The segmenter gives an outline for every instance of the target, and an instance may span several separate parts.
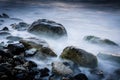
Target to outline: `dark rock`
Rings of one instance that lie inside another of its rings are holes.
[[[9,16],[5,13],[3,13],[2,16],[2,18],[9,18]]]
[[[25,51],[25,48],[23,44],[19,43],[14,43],[16,44],[8,44],[7,48],[8,48],[11,53],[15,55],[19,55]]]
[[[65,48],[62,53],[60,57],[64,59],[67,59],[72,61],[81,66],[86,67],[93,68],[97,67],[98,61],[96,56],[90,53],[78,48],[71,46],[69,46]]]
[[[18,65],[14,67],[14,69],[23,71],[27,71],[26,70],[22,65]]]
[[[87,76],[85,74],[81,73],[78,74],[73,77],[73,80],[88,80]]]
[[[49,74],[50,70],[47,68],[42,68],[44,69],[40,69],[40,73],[41,73],[40,77],[44,77],[49,76]]]
[[[9,31],[8,27],[5,27],[1,30],[5,31]]]
[[[20,40],[20,42],[24,45],[26,49],[30,49],[33,48],[37,49],[38,52],[42,53],[42,55],[51,56],[52,57],[56,57],[57,56],[52,50],[51,48],[50,50],[48,43],[46,41],[34,38],[28,38],[26,39]]]
[[[0,31],[0,36],[5,36],[12,35],[8,32],[4,31]]]
[[[18,31],[22,31],[26,30],[29,26],[30,25],[24,22],[19,22],[18,24],[14,23],[16,24],[11,24],[12,28],[18,30]]]
[[[13,60],[19,62],[20,64],[24,64],[26,62],[25,58],[21,56],[15,55],[13,58]]]
[[[34,67],[37,67],[37,64],[35,62],[31,61],[27,61],[24,65],[24,66],[29,68],[30,69]]]
[[[62,36],[66,36],[67,34],[66,30],[62,24],[56,23],[56,22],[45,19],[40,19],[36,21],[32,23],[32,24],[28,29],[29,32],[35,34],[39,35],[43,35],[48,36],[54,38],[52,37],[57,37],[58,38]]]
[[[115,46],[120,46],[118,44],[108,39],[101,39],[100,37],[92,36],[87,36],[83,38],[85,39],[85,40],[92,43],[96,44],[100,44],[101,45],[102,44]]]
[[[98,58],[106,60],[113,61],[119,63],[120,63],[120,55],[118,54],[114,54],[110,53],[112,54],[102,53],[100,53],[96,56],[98,56]]]
[[[33,56],[37,53],[37,49],[33,48],[25,51],[25,56],[28,57]]]
[[[4,57],[8,57],[8,58],[12,57],[12,54],[6,52],[2,50],[0,50],[0,55]]]
[[[16,36],[9,36],[5,39],[7,39],[11,41],[19,41],[23,38]]]

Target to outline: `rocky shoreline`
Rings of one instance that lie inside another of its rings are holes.
[[[8,27],[4,27],[4,28],[0,30],[0,37],[1,37],[8,40],[7,45],[4,45],[4,42],[1,42],[0,45],[0,80],[94,80],[119,80],[120,78],[120,68],[117,69],[112,72],[114,73],[104,73],[105,71],[101,68],[99,66],[99,58],[103,58],[104,55],[105,56],[104,59],[108,60],[109,62],[109,59],[119,64],[120,58],[120,56],[119,55],[113,56],[115,55],[106,55],[100,54],[96,56],[84,50],[74,46],[69,46],[69,45],[65,48],[64,49],[60,56],[57,55],[47,42],[47,41],[33,37],[28,38],[24,38],[17,36],[15,36],[11,35],[11,34]],[[28,24],[24,22],[20,22],[17,24],[15,23],[11,24],[11,26],[14,30],[23,31],[27,31],[32,34],[39,36],[46,36],[53,39],[59,39],[63,37],[67,38],[67,31],[63,25],[54,21],[49,20],[45,19],[40,19],[30,24]],[[31,57],[29,58],[36,57],[43,58],[45,59],[50,58],[54,58],[58,57],[62,60],[60,61],[53,61],[49,66],[52,68],[47,67],[41,68],[38,67],[38,64],[33,61],[32,61],[25,59]],[[84,38],[84,39],[89,42],[97,45],[102,44],[119,47],[120,46],[116,43],[110,40],[106,39],[103,40],[98,37],[92,36],[88,36]],[[86,73],[82,72],[80,68],[85,68],[89,73],[93,75],[93,78],[90,78]],[[4,14],[0,15],[0,18],[10,18],[7,14],[3,13]],[[1,19],[0,22],[3,22]],[[110,76],[107,75],[112,75],[112,77]]]

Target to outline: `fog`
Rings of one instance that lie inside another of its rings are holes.
[[[109,53],[120,54],[120,49],[119,47],[107,46],[101,45],[101,46],[88,43],[83,40],[84,36],[91,35],[97,36],[102,38],[106,38],[111,40],[115,42],[120,45],[120,36],[119,38],[120,32],[120,26],[119,22],[120,18],[120,10],[118,6],[116,7],[115,7],[111,4],[104,5],[102,4],[97,5],[95,4],[75,3],[70,3],[56,2],[52,2],[48,4],[44,3],[32,3],[26,6],[27,5],[23,5],[19,4],[15,5],[1,4],[0,12],[4,12],[9,14],[11,17],[15,18],[19,18],[26,22],[30,24],[34,21],[42,18],[45,19],[53,20],[59,23],[63,24],[66,29],[68,34],[68,38],[66,39],[60,39],[56,40],[49,38],[33,35],[27,32],[23,31],[22,32],[16,31],[11,29],[12,34],[16,36],[20,36],[25,38],[33,36],[41,39],[41,38],[47,41],[50,46],[57,54],[57,55],[60,55],[63,50],[66,46],[75,46],[79,48],[83,49],[96,55],[100,52]],[[99,67],[100,67],[105,70],[105,73],[112,73],[113,70],[119,67],[119,65],[115,63],[102,60],[99,59]],[[30,60],[32,60],[38,63],[38,65],[43,64],[43,66],[46,66],[46,63],[50,63],[54,60],[59,60],[59,56],[57,58],[49,60],[41,61],[37,58],[30,58]],[[7,26],[14,22],[14,20],[7,20],[10,22],[7,24],[3,24],[3,26]],[[87,73],[87,76],[91,76],[91,74],[87,72],[84,68],[82,69],[81,67],[81,70],[86,73]],[[15,0],[10,0],[13,1],[17,1]],[[21,0],[23,1],[25,0]],[[70,0],[66,0],[68,1]],[[78,0],[74,0],[76,1]]]

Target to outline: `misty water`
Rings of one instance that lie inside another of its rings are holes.
[[[50,60],[41,61],[37,58],[30,58],[30,60],[32,60],[36,62],[41,67],[40,65],[43,64],[43,66],[47,66],[48,65],[53,61],[59,60],[59,55],[60,55],[63,50],[66,46],[75,46],[79,48],[83,49],[96,55],[100,52],[105,53],[120,54],[120,47],[109,46],[101,45],[97,45],[86,42],[85,42],[83,38],[88,35],[93,35],[98,37],[105,38],[109,39],[115,42],[120,45],[120,36],[119,38],[120,32],[120,22],[119,24],[120,18],[120,9],[117,7],[115,7],[110,4],[97,4],[77,3],[65,3],[61,2],[41,3],[22,3],[16,4],[10,3],[6,3],[2,2],[4,3],[0,3],[0,13],[4,12],[5,13],[9,14],[11,18],[18,18],[22,20],[15,20],[5,19],[5,21],[1,26],[0,24],[0,29],[5,26],[9,27],[10,29],[10,31],[13,35],[18,36],[25,38],[30,37],[35,37],[46,40],[47,41],[51,48],[55,51],[58,56],[58,57]],[[15,23],[19,23],[17,22],[23,21],[30,24],[39,19],[47,19],[55,21],[59,23],[63,24],[67,31],[68,36],[67,39],[59,39],[55,40],[50,38],[36,36],[29,33],[25,31],[17,31],[12,29],[10,25],[10,24]],[[112,73],[113,70],[118,68],[120,67],[119,64],[117,64],[113,62],[106,61],[99,59],[99,67],[104,70],[105,70],[105,73]],[[89,72],[86,71],[86,69],[80,67],[80,68],[82,71],[82,72],[87,74],[87,76],[91,76]],[[1,39],[0,42],[5,41],[4,39]]]

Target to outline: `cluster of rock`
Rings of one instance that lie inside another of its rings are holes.
[[[45,58],[51,57],[49,58],[57,57],[57,55],[54,51],[45,40],[35,38],[35,37],[26,38],[22,38],[17,36],[12,36],[10,33],[8,28],[6,27],[5,27],[1,30],[0,31],[0,38],[6,37],[4,38],[8,40],[8,45],[6,46],[5,47],[4,43],[0,43],[0,80],[87,80],[89,79],[86,74],[82,73],[79,67],[82,67],[90,69],[89,72],[89,73],[94,75],[97,76],[96,80],[98,79],[102,80],[104,77],[104,73],[102,70],[98,69],[98,58],[101,58],[105,60],[114,60],[114,61],[119,63],[120,61],[120,56],[113,55],[109,55],[100,53],[96,56],[82,49],[72,46],[67,46],[63,51],[59,57],[60,57],[61,61],[55,61],[51,62],[51,68],[53,69],[48,69],[47,66],[43,68],[38,68],[38,66],[35,62],[27,60],[25,59],[28,57],[32,58],[33,57],[40,57],[41,59],[41,56]],[[19,31],[25,31],[25,30],[36,35],[42,35],[53,38],[53,37],[58,38],[65,36],[67,36],[67,32],[65,28],[62,24],[56,23],[56,22],[44,19],[40,19],[34,22],[30,25],[24,22],[21,22],[17,24],[12,24],[11,27]],[[92,36],[86,36],[84,39],[89,42],[99,44],[103,44],[115,46],[119,46],[118,44],[108,39],[102,39],[98,37]],[[119,75],[120,70],[119,69],[115,71],[115,74]],[[14,43],[14,41],[19,41],[16,43]],[[120,77],[116,78],[117,79]],[[115,79],[110,79],[113,80]]]

